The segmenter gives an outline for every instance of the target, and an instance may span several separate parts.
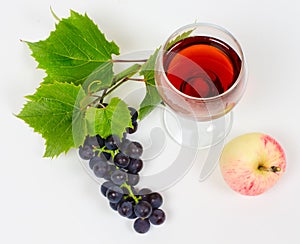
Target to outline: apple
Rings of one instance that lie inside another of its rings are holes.
[[[285,172],[286,166],[286,157],[283,149],[275,139],[268,135],[261,133],[251,133],[238,136],[225,145],[220,158],[220,168],[225,182],[235,191],[244,195],[255,196],[263,193],[273,186]]]

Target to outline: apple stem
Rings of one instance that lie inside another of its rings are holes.
[[[264,166],[259,166],[258,169],[261,170],[269,172],[273,172],[274,173],[282,171],[281,170],[281,168],[277,166],[266,167]]]

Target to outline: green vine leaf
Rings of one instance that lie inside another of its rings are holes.
[[[167,50],[175,44],[180,41],[190,36],[190,35],[194,30],[194,28],[190,30],[182,33],[182,34],[178,36],[174,39],[169,42],[166,47],[166,51]]]
[[[64,82],[73,83],[76,85],[81,84],[85,87],[94,80],[102,80],[102,88],[109,87],[112,81],[113,72],[112,54],[119,54],[119,47],[113,41],[109,42],[98,28],[96,24],[86,15],[80,15],[72,10],[69,18],[60,20],[55,29],[46,40],[35,42],[26,42],[32,51],[32,55],[38,63],[38,68],[44,69],[48,75],[44,80],[45,83]]]
[[[127,127],[132,127],[131,117],[130,112],[126,103],[120,99],[115,97],[111,99],[110,103],[104,108],[91,107],[87,109],[86,114],[87,131],[90,136],[100,135],[101,137],[105,138],[110,135],[116,135],[120,138],[124,137],[123,136],[124,131],[125,132]]]
[[[73,147],[77,148],[84,143],[86,136],[99,135],[104,138],[112,134],[117,135],[121,138],[128,127],[133,128],[129,109],[127,104],[119,98],[112,98],[106,107],[100,104],[105,97],[125,82],[132,76],[138,73],[145,79],[146,94],[140,106],[139,113],[139,119],[143,119],[162,101],[155,86],[154,68],[159,49],[155,51],[143,65],[135,64],[115,75],[114,76],[112,54],[119,54],[119,48],[113,41],[109,42],[91,19],[87,16],[71,11],[69,18],[61,19],[54,15],[58,22],[54,31],[52,31],[47,39],[36,42],[26,42],[31,50],[33,56],[38,63],[38,68],[44,69],[47,75],[35,93],[26,97],[28,100],[17,117],[23,120],[44,138],[46,147],[44,157],[54,157],[67,152]]]
[[[26,96],[29,100],[24,106],[21,112],[16,116],[23,120],[46,140],[46,149],[44,157],[54,157],[64,152],[66,152],[71,148],[82,144],[86,133],[86,128],[85,121],[81,119],[84,117],[84,111],[82,111],[78,105],[79,101],[85,96],[85,93],[81,87],[73,84],[55,82],[52,84],[43,84],[39,87],[34,95]],[[74,130],[77,133],[73,134]]]
[[[143,100],[140,105],[139,112],[139,119],[141,120],[144,118],[153,111],[158,104],[161,103],[161,98],[157,90],[155,83],[155,62],[159,51],[159,47],[149,58],[147,62],[142,66],[140,73],[140,75],[144,76],[145,83],[146,87],[146,94]]]

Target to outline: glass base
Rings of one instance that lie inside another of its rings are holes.
[[[187,119],[175,113],[169,109],[164,110],[164,125],[170,137],[180,145],[191,148],[203,149],[208,148],[217,144],[223,141],[231,130],[233,121],[233,113],[231,112],[217,119],[212,120],[203,122],[189,119]]]

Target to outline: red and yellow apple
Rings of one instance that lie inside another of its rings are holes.
[[[285,171],[286,167],[286,157],[283,149],[277,141],[268,135],[261,133],[248,133],[235,138],[225,145],[220,158],[220,166],[223,177],[226,183],[235,191],[244,195],[250,195],[252,196],[261,194],[273,186],[279,179]]]

